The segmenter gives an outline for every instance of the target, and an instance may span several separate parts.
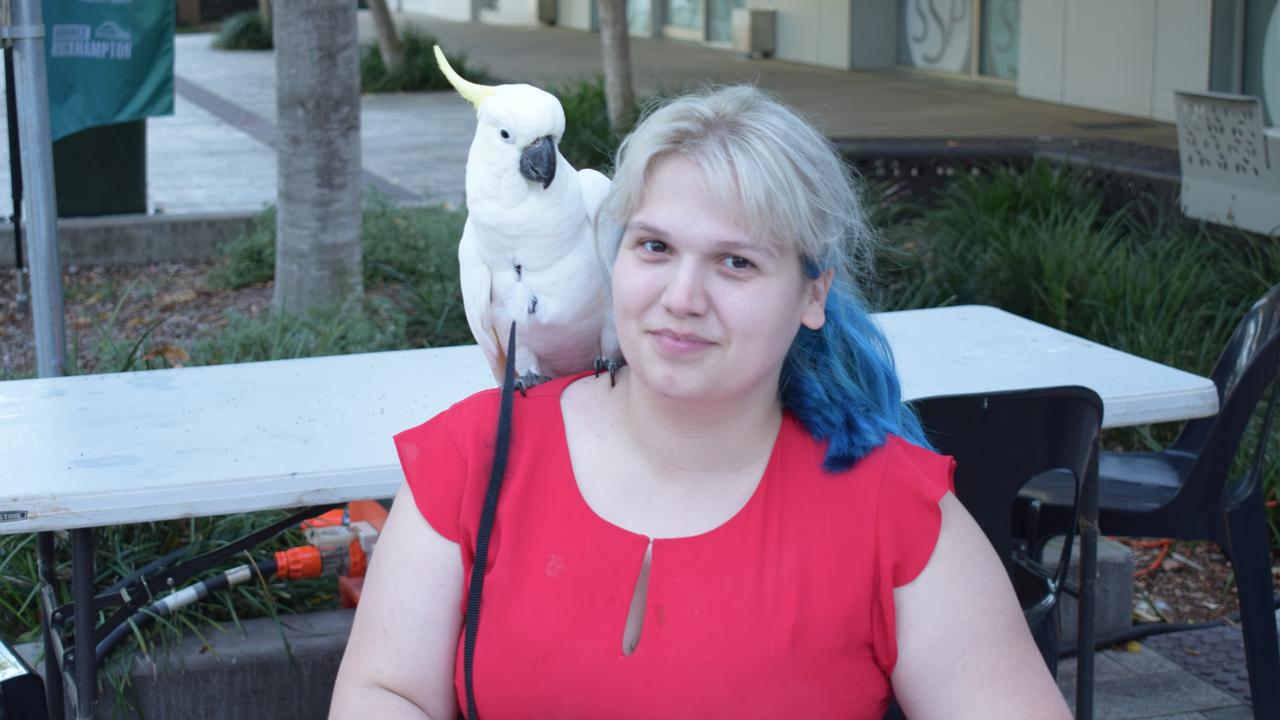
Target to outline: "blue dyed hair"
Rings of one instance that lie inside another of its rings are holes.
[[[702,167],[709,191],[747,227],[768,241],[794,245],[802,262],[798,270],[814,281],[831,270],[832,284],[826,300],[824,324],[817,331],[801,326],[785,359],[779,383],[780,401],[816,438],[830,442],[823,466],[833,472],[847,469],[894,434],[923,447],[929,447],[915,413],[901,402],[901,391],[888,342],[869,314],[855,280],[870,277],[873,236],[867,225],[852,171],[829,141],[814,126],[784,104],[752,86],[732,86],[685,95],[651,111],[621,145],[616,163],[617,171],[602,215],[623,225],[642,204],[646,179],[658,160],[674,153],[688,158]]]

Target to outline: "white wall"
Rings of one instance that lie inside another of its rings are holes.
[[[787,60],[848,70],[850,59],[850,0],[747,0],[746,7],[754,9],[777,9],[777,58]]]
[[[897,63],[898,19],[899,10],[897,0],[852,0],[850,64],[850,69],[866,69],[892,67]]]
[[[537,0],[498,0],[498,9],[481,8],[480,15],[481,22],[499,25],[511,25],[530,26],[537,25]]]
[[[1204,91],[1208,89],[1211,57],[1211,3],[1200,0],[1157,0],[1155,59],[1151,101],[1153,117],[1170,122],[1175,122],[1174,90]]]
[[[1064,31],[1065,44],[1063,82],[1063,101],[1069,104],[1139,115],[1150,115],[1155,41],[1155,0],[1069,0]]]
[[[457,21],[470,21],[471,0],[398,0],[400,11],[427,15]]]
[[[1063,95],[1063,65],[1066,0],[1039,0],[1020,3],[1019,38],[1019,59],[1017,85],[1017,93],[1025,97],[1061,103]]]
[[[1018,93],[1022,96],[1085,107],[1170,121],[1174,119],[1173,93],[1174,89],[1207,90],[1210,58],[1210,4],[1204,0],[1037,0],[1021,3]]]
[[[562,27],[591,31],[591,6],[594,0],[559,0],[557,10],[557,24]]]

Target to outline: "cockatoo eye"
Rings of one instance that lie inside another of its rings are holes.
[[[510,133],[504,129],[500,129],[500,135],[503,140],[509,143],[512,141],[512,137]]]

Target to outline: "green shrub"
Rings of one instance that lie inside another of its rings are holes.
[[[608,118],[602,77],[598,76],[593,80],[566,84],[550,90],[561,101],[566,121],[565,133],[559,146],[560,153],[577,169],[593,168],[610,175],[614,156],[621,139],[620,135],[611,128]]]
[[[398,310],[404,317],[405,343],[412,346],[440,346],[471,342],[458,287],[457,246],[466,217],[465,212],[438,206],[414,207],[397,206],[381,197],[373,196],[364,203],[361,230],[364,280],[368,288],[386,287]],[[209,274],[210,283],[223,288],[236,288],[269,281],[273,278],[276,229],[274,209],[269,209],[260,217],[250,232],[229,244],[224,252],[223,263]]]
[[[1103,212],[1103,190],[1081,172],[1036,163],[1022,172],[1005,169],[959,178],[941,190],[935,205],[916,209],[883,233],[886,242],[878,251],[878,300],[888,309],[976,303],[992,305],[1112,347],[1206,377],[1242,315],[1280,276],[1280,245],[1272,240],[1185,219],[1174,207],[1135,205],[1108,215]],[[1175,425],[1107,431],[1103,442],[1112,449],[1151,449],[1169,442],[1179,428]],[[1270,457],[1265,484],[1273,495],[1280,490],[1280,457]],[[1258,442],[1257,418],[1240,448],[1251,450]],[[1275,512],[1271,513],[1274,543],[1280,544]],[[1280,442],[1269,442],[1269,456],[1280,456]],[[1238,460],[1235,476],[1245,470]]]
[[[439,68],[432,47],[437,44],[437,39],[414,27],[407,27],[402,31],[401,36],[405,59],[403,67],[394,73],[388,71],[376,42],[363,44],[360,51],[361,88],[363,92],[395,92],[441,90],[451,90],[452,87]],[[467,64],[465,55],[446,53],[447,59],[457,73],[471,82],[488,84],[493,81],[483,70]]]
[[[223,20],[212,44],[215,48],[227,50],[271,50],[273,46],[272,32],[270,26],[257,10],[249,10],[229,16]]]
[[[276,223],[276,209],[272,206],[263,211],[255,220],[253,226],[249,232],[235,239],[221,250],[222,264],[209,273],[205,279],[215,289],[237,289],[270,281],[274,278]]]

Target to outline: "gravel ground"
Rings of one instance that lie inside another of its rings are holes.
[[[205,279],[215,261],[186,263],[163,263],[138,266],[68,268],[63,277],[69,347],[75,347],[81,372],[109,372],[114,368],[98,367],[96,348],[108,340],[131,345],[153,324],[157,324],[140,349],[142,356],[164,357],[170,366],[180,366],[194,342],[226,325],[226,313],[233,310],[254,317],[270,308],[272,289],[269,284],[230,291],[210,289]],[[1136,579],[1135,608],[1141,613],[1160,615],[1170,622],[1201,622],[1223,618],[1239,609],[1229,565],[1217,548],[1207,543],[1176,543],[1161,563]],[[0,270],[0,377],[20,377],[34,375],[35,357],[30,315],[19,311],[15,299],[18,284],[15,272]],[[1154,562],[1160,549],[1134,546],[1139,571]]]

